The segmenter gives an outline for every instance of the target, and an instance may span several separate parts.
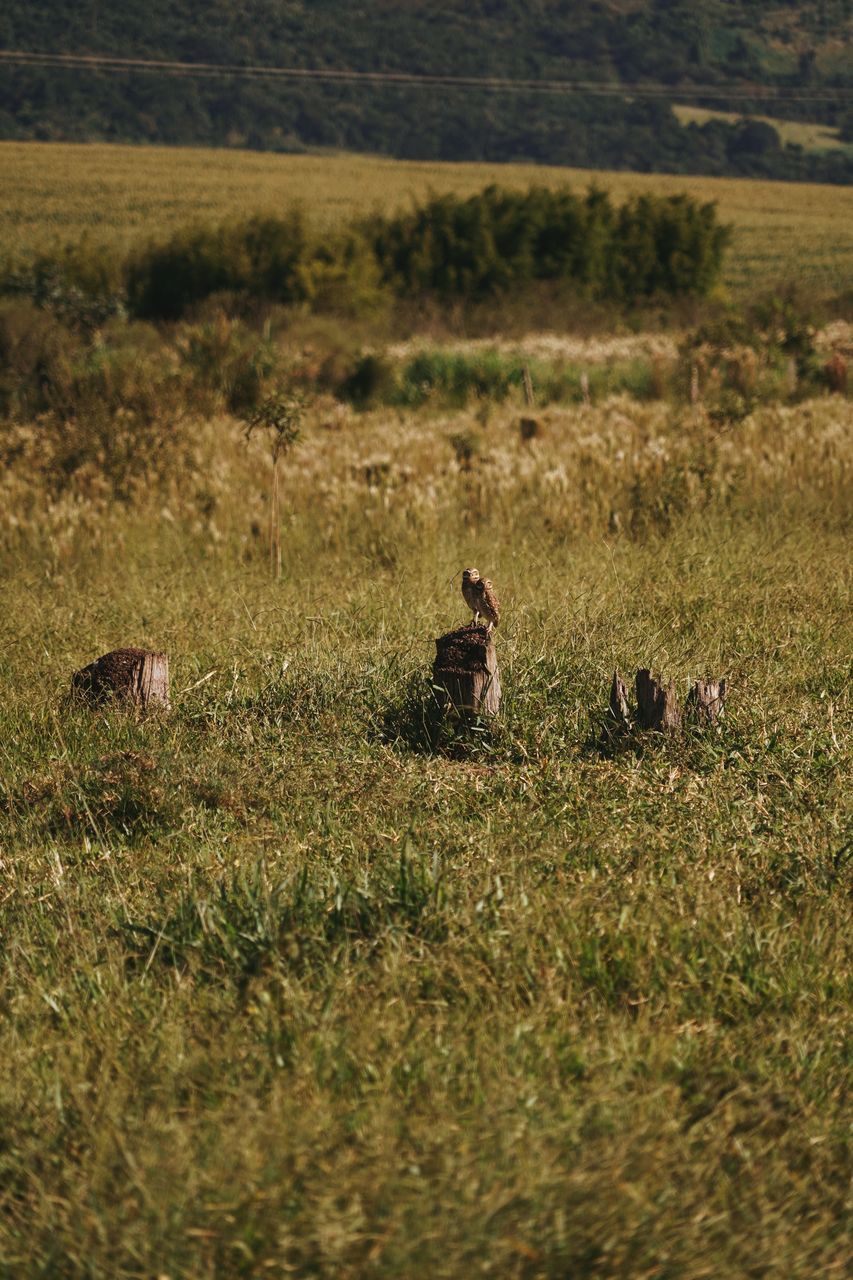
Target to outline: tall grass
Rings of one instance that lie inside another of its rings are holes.
[[[3,1205],[0,1256],[10,1275],[389,1275],[625,1276],[635,1274],[832,1277],[846,1258],[849,909],[844,814],[849,768],[849,586],[845,538],[827,510],[809,510],[796,483],[766,487],[764,509],[745,495],[675,520],[668,534],[602,541],[597,523],[573,512],[590,467],[535,521],[529,503],[475,505],[461,493],[433,519],[403,498],[360,490],[361,513],[304,476],[290,495],[295,546],[279,584],[269,583],[260,557],[241,560],[238,528],[151,523],[111,509],[72,555],[33,526],[26,555],[4,552],[0,836],[4,859],[2,1002]],[[446,579],[471,558],[496,578],[507,620],[497,637],[506,693],[501,736],[463,761],[423,754],[400,715],[429,671],[433,634],[459,620],[463,606]],[[684,679],[706,670],[727,674],[731,690],[726,726],[710,737],[606,760],[590,746],[612,667],[649,661]],[[174,714],[142,722],[112,709],[94,716],[62,705],[69,671],[95,653],[131,639],[167,646],[174,666]],[[623,438],[637,412],[624,401],[565,423],[587,455],[609,414]],[[796,430],[816,434],[813,407],[768,424],[762,448],[785,454]],[[452,472],[431,479],[440,496],[458,493]],[[805,482],[824,501],[829,468]],[[248,494],[235,471],[227,488],[244,505]],[[321,427],[302,450],[325,455]],[[375,446],[378,424],[348,448]]]

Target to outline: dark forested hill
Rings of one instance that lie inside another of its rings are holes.
[[[286,67],[538,80],[549,78],[620,88],[625,93],[556,95],[479,88],[284,82],[255,74],[122,71],[0,63],[0,137],[98,139],[237,145],[288,150],[328,145],[419,158],[517,160],[619,168],[825,178],[841,182],[853,176],[853,160],[842,150],[814,153],[783,146],[773,128],[756,122],[680,126],[669,104],[683,101],[849,127],[853,70],[850,0],[784,3],[779,0],[560,0],[373,0],[209,0],[204,6],[180,0],[7,0],[0,11],[0,50],[104,55],[248,67]],[[628,92],[640,82],[657,86],[656,96]]]

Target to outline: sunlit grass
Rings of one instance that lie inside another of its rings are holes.
[[[107,512],[69,556],[59,540],[3,559],[0,791],[3,961],[0,971],[4,1193],[0,1253],[11,1275],[214,1275],[607,1277],[712,1275],[829,1277],[844,1270],[850,945],[845,813],[849,788],[849,569],[842,530],[768,486],[764,510],[727,512],[724,497],[649,540],[575,530],[573,481],[541,522],[509,503],[443,507],[436,520],[401,487],[383,495],[361,478],[360,512],[307,476],[326,454],[319,427],[287,492],[291,508],[283,581],[274,585],[234,530]],[[506,612],[497,640],[506,693],[501,731],[460,760],[424,753],[412,717],[425,698],[433,637],[465,614],[452,573],[471,560],[495,577]],[[729,715],[719,734],[607,756],[594,747],[611,671],[650,661],[685,680],[707,670],[730,679]],[[143,722],[115,710],[94,714],[63,704],[70,670],[97,653],[129,640],[166,646],[173,660],[173,714]],[[441,504],[459,483],[440,440],[430,446],[437,461],[404,451]],[[580,415],[561,424],[581,450],[581,482],[597,474],[595,428]],[[347,454],[375,447],[378,424],[349,422]],[[253,481],[231,472],[231,500],[254,501]],[[547,486],[548,456],[515,483]],[[773,437],[784,454],[793,423],[776,421]],[[633,409],[613,406],[626,434]],[[819,496],[826,476],[803,478]]]
[[[401,395],[366,411],[316,393],[281,468],[282,577],[269,576],[270,453],[235,417],[234,383],[263,343],[274,369],[315,389],[327,360],[346,372],[360,348],[342,321],[271,317],[263,335],[219,312],[167,330],[115,320],[90,335],[66,331],[42,311],[14,302],[5,333],[23,385],[2,384],[9,408],[0,433],[0,1276],[103,1280],[199,1277],[648,1280],[829,1280],[844,1273],[849,1251],[850,703],[853,404],[815,376],[724,414],[704,365],[699,404],[688,404],[675,336],[660,333],[392,343],[383,353]],[[428,733],[434,636],[467,619],[457,575],[469,563],[494,579],[504,614],[496,638],[505,698],[498,723],[438,749]],[[699,676],[725,676],[729,702],[718,730],[614,739],[603,732],[610,677],[648,664],[686,687]],[[67,699],[72,671],[127,643],[168,651],[173,709],[145,719],[114,706],[92,711]],[[239,181],[242,163],[298,168],[297,163],[219,154]],[[820,360],[850,335],[840,321],[821,339]],[[525,365],[540,402],[530,410],[517,374]],[[754,367],[722,354],[747,392]]]

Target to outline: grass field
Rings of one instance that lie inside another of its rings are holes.
[[[405,1280],[841,1280],[850,1258],[851,756],[853,400],[839,392],[851,328],[837,317],[812,349],[805,321],[750,347],[726,335],[681,355],[677,333],[513,333],[466,341],[383,332],[370,353],[342,315],[295,317],[279,307],[250,320],[214,307],[162,328],[118,316],[86,326],[17,297],[0,306],[0,1279]],[[125,246],[198,217],[213,219],[301,199],[320,223],[438,189],[477,190],[486,180],[565,180],[565,172],[398,164],[373,159],[4,145],[3,248],[29,252],[78,234]],[[714,196],[737,228],[728,281],[736,289],[769,288],[777,274],[841,290],[853,259],[849,193],[836,188],[595,175],[620,193],[647,187]],[[493,578],[504,609],[496,641],[505,696],[499,721],[453,739],[432,733],[434,637],[466,619],[457,575],[472,563]],[[706,674],[728,680],[727,712],[717,729],[614,737],[602,731],[611,675],[649,665],[687,686]],[[148,717],[69,701],[70,673],[105,651],[131,643],[167,650],[172,664],[172,710]],[[300,437],[281,465],[283,574],[269,574],[270,458],[244,420],[274,387],[309,391]],[[358,413],[341,388],[366,362],[376,393]],[[526,366],[540,400],[527,408],[519,374]]]
[[[0,143],[0,256],[23,256],[87,236],[94,242],[126,247],[140,240],[164,235],[189,221],[213,221],[301,202],[319,223],[331,225],[376,208],[393,209],[433,191],[475,192],[491,181],[518,187],[536,183],[606,186],[618,198],[642,191],[668,193],[686,191],[700,199],[717,201],[722,219],[733,224],[734,235],[725,276],[726,285],[738,295],[793,281],[819,291],[837,292],[853,279],[853,193],[841,187],[742,180],[594,172],[527,166],[419,163],[340,155],[286,156],[244,152],[102,146]]]
[[[853,144],[847,143],[841,138],[837,128],[819,123],[784,120],[767,116],[744,116],[735,112],[719,111],[685,104],[673,107],[675,115],[682,124],[695,123],[702,125],[713,119],[734,123],[746,119],[757,119],[774,126],[783,144],[797,145],[808,151],[820,151],[840,149],[853,149]]]
[[[723,432],[664,403],[641,406],[624,397],[590,407],[549,409],[534,445],[522,445],[512,405],[482,413],[353,414],[317,405],[284,474],[284,576],[274,584],[265,571],[266,455],[228,418],[176,424],[184,454],[160,447],[134,498],[112,499],[99,467],[82,468],[60,494],[39,476],[40,431],[8,426],[0,507],[0,855],[2,862],[0,1275],[49,1277],[621,1277],[834,1280],[849,1262],[850,902],[851,404],[835,397],[761,411]],[[454,574],[470,562],[494,577],[506,612],[497,640],[506,694],[501,726],[456,758],[427,750],[422,729],[433,637],[465,617]],[[684,681],[706,671],[730,680],[729,712],[719,733],[603,751],[595,742],[612,670],[650,663]],[[71,670],[126,642],[166,647],[173,662],[173,712],[155,719],[77,709],[64,700]],[[451,436],[477,430],[483,439],[473,471],[456,461]]]

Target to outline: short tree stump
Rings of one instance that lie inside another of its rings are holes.
[[[130,647],[109,652],[75,673],[71,680],[72,693],[92,705],[99,705],[112,697],[128,701],[145,710],[154,707],[169,708],[169,662],[166,654]]]
[[[437,652],[433,667],[433,684],[443,711],[453,710],[465,717],[495,717],[499,712],[501,700],[501,687],[493,634],[486,625],[471,624],[447,633],[435,640]]]

